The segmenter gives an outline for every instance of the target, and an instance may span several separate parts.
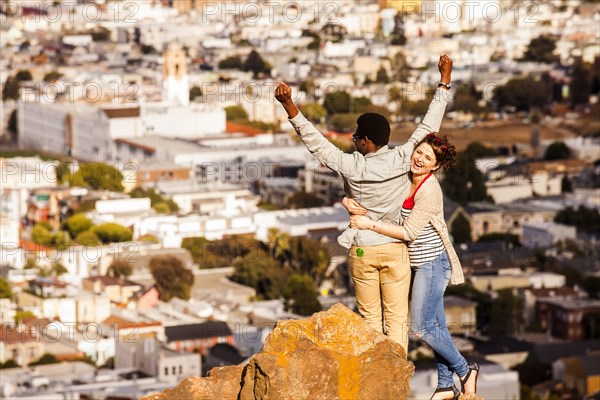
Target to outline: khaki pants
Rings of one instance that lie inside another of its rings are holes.
[[[363,246],[364,253],[362,257],[358,257],[357,252],[358,246],[352,246],[349,253],[349,265],[353,280],[359,313],[373,329],[383,333],[383,319],[385,319],[385,330],[388,337],[403,346],[406,354],[408,346],[408,297],[410,284],[411,272],[407,246],[403,243],[391,243],[377,246]]]

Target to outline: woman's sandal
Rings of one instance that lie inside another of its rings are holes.
[[[477,381],[479,376],[479,372],[480,366],[476,363],[475,363],[468,365],[469,371],[462,380],[459,376],[459,380],[461,384],[461,391],[464,395],[465,391],[465,385],[469,379],[473,371],[476,371],[477,373],[475,377],[474,393],[478,392],[477,391]]]
[[[439,388],[436,389],[431,398],[432,399],[436,394],[444,392],[452,392],[453,394],[452,400],[456,400],[458,399],[460,395],[460,391],[453,385],[451,387]]]

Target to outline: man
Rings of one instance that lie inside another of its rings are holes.
[[[367,215],[373,220],[399,224],[400,218],[400,206],[410,185],[407,174],[410,170],[410,157],[415,147],[428,133],[438,132],[447,104],[451,99],[450,85],[452,68],[452,61],[445,55],[441,55],[438,65],[441,76],[440,83],[426,115],[405,145],[391,149],[387,146],[390,134],[390,126],[386,118],[379,114],[367,113],[360,116],[357,121],[357,129],[352,138],[358,151],[347,155],[329,142],[299,111],[292,100],[290,87],[283,82],[275,89],[275,97],[284,107],[292,125],[310,152],[322,163],[342,176],[347,196],[356,200],[369,211]],[[367,230],[361,231],[349,228],[337,239],[342,246],[349,248],[349,264],[354,284],[358,310],[370,326],[379,332],[383,332],[382,316],[385,320],[386,335],[401,344],[406,352],[408,344],[407,328],[408,314],[408,295],[411,271],[406,244],[395,239]],[[383,302],[383,316],[381,306]]]

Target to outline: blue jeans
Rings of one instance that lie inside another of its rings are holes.
[[[426,343],[433,349],[437,364],[438,372],[438,388],[453,386],[453,371],[462,377],[468,373],[468,365],[465,359],[459,352],[454,344],[447,328],[444,310],[443,296],[451,276],[451,266],[446,252],[445,251],[434,260],[426,263],[414,269],[414,278],[411,303],[412,327],[412,335]]]

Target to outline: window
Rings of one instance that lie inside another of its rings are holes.
[[[182,367],[180,364],[179,369],[179,374],[182,374]]]
[[[167,376],[168,376],[168,367],[164,367],[164,375]]]
[[[175,375],[176,373],[176,368],[174,365],[172,368],[172,374]]]

